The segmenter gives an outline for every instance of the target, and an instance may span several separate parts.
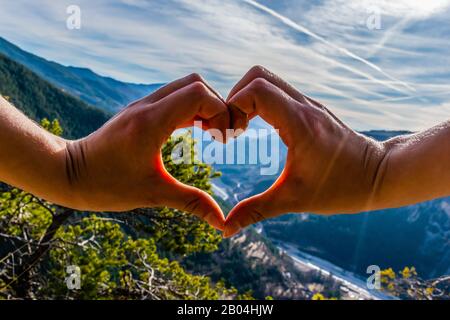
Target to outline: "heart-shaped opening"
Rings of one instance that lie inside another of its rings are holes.
[[[287,148],[278,135],[278,131],[257,116],[251,120],[247,129],[234,138],[236,131],[231,130],[227,133],[229,137],[226,144],[219,142],[216,136],[219,132],[213,130],[201,130],[201,125],[197,125],[188,130],[179,130],[173,135],[178,142],[172,146],[171,160],[175,163],[180,165],[184,164],[203,163],[212,166],[214,170],[222,174],[211,181],[214,195],[221,200],[222,209],[226,212],[240,201],[266,190],[275,182],[284,168],[287,152]],[[187,135],[190,139],[181,139]]]

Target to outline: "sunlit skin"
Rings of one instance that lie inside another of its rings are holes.
[[[248,225],[289,212],[308,212],[322,214],[353,213],[384,208],[398,207],[443,196],[450,195],[450,121],[423,132],[412,135],[400,137],[381,143],[361,135],[348,127],[320,103],[302,94],[280,78],[262,67],[257,66],[252,68],[232,89],[226,101],[230,108],[233,128],[245,129],[250,119],[258,115],[278,130],[281,138],[288,148],[288,153],[285,167],[279,178],[267,191],[242,201],[236,205],[228,215],[225,226],[224,237],[232,236]]]
[[[190,212],[205,220],[217,229],[223,229],[224,217],[220,208],[210,195],[201,190],[182,184],[168,174],[163,164],[160,151],[162,146],[175,129],[191,126],[195,120],[202,120],[205,129],[216,128],[224,132],[229,126],[229,112],[222,98],[210,88],[200,76],[194,74],[169,84],[150,95],[131,104],[94,133],[80,140],[70,141],[52,135],[27,118],[4,99],[0,97],[0,180],[23,189],[54,203],[79,210],[102,211],[125,211],[142,207],[156,207],[165,206]]]
[[[251,69],[234,87],[225,102],[199,75],[194,74],[170,83],[152,94],[131,104],[98,130],[87,137],[74,142],[55,136],[36,125],[0,96],[0,180],[25,190],[54,203],[80,210],[99,211],[127,211],[135,208],[166,206],[190,212],[205,220],[217,229],[224,230],[224,237],[232,236],[248,225],[289,212],[309,212],[323,214],[350,213],[401,206],[450,195],[450,121],[416,134],[398,137],[382,143],[366,137],[349,128],[324,106],[299,92],[280,78],[262,67],[257,66]],[[197,120],[201,120],[203,129],[214,129],[222,132],[216,138],[226,137],[227,129],[245,129],[250,119],[258,115],[278,129],[281,138],[288,148],[286,166],[277,181],[266,192],[244,200],[232,209],[226,220],[216,202],[207,193],[179,182],[167,173],[161,158],[161,147],[175,129],[189,127]]]

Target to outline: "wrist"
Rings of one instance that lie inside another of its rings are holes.
[[[448,126],[444,123],[426,131],[413,134],[395,137],[383,143],[385,149],[387,154],[386,159],[385,171],[379,191],[380,207],[386,208],[397,207],[429,200],[448,195],[449,189],[450,172],[445,164],[448,163],[448,141],[449,133]]]
[[[396,192],[392,190],[392,181],[396,181],[396,170],[393,163],[397,161],[402,156],[401,147],[408,137],[402,136],[381,142],[376,142],[377,146],[377,150],[374,154],[372,161],[371,174],[371,197],[369,203],[370,210],[374,210],[382,208],[386,208],[392,206],[391,202],[396,198]]]
[[[362,154],[362,167],[361,171],[364,177],[365,185],[365,195],[361,204],[361,211],[375,210],[381,206],[379,205],[383,202],[385,183],[385,178],[388,170],[391,152],[392,148],[391,145],[373,139],[366,136],[360,136],[363,140]]]
[[[86,178],[86,161],[83,140],[65,140],[63,152],[62,151],[59,159],[63,166],[62,175],[62,197],[63,205],[76,209],[82,209],[85,205],[85,197],[83,191],[84,187],[83,182]]]
[[[39,137],[38,143],[30,143],[28,156],[23,158],[26,162],[23,164],[19,164],[23,177],[16,175],[16,180],[12,184],[21,189],[28,191],[36,196],[56,204],[69,207],[73,198],[73,193],[69,184],[66,178],[66,152],[68,141],[62,138],[43,131],[38,131],[45,133]],[[28,160],[33,158],[33,161]]]

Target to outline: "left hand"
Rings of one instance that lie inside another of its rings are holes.
[[[209,87],[200,76],[194,74],[169,84],[150,95],[131,104],[94,133],[81,140],[67,142],[67,147],[62,159],[65,163],[67,178],[71,192],[63,204],[79,210],[104,211],[127,211],[134,208],[167,206],[173,208],[190,212],[205,220],[215,228],[222,229],[224,222],[222,211],[212,197],[202,190],[182,184],[170,175],[164,167],[160,149],[175,129],[190,126],[197,120],[202,120],[205,129],[215,128],[224,132],[229,126],[229,111],[223,100],[214,92]]]

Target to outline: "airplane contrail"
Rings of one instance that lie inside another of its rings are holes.
[[[415,92],[415,88],[404,82],[390,75],[384,71],[378,66],[371,62],[359,56],[344,48],[340,47],[311,31],[307,28],[301,25],[271,9],[253,0],[242,0],[252,6],[257,8],[267,13],[276,18],[286,25],[313,38],[338,51],[362,63],[375,70],[387,78],[401,85],[410,91]],[[408,93],[397,88],[395,90],[404,94]]]

